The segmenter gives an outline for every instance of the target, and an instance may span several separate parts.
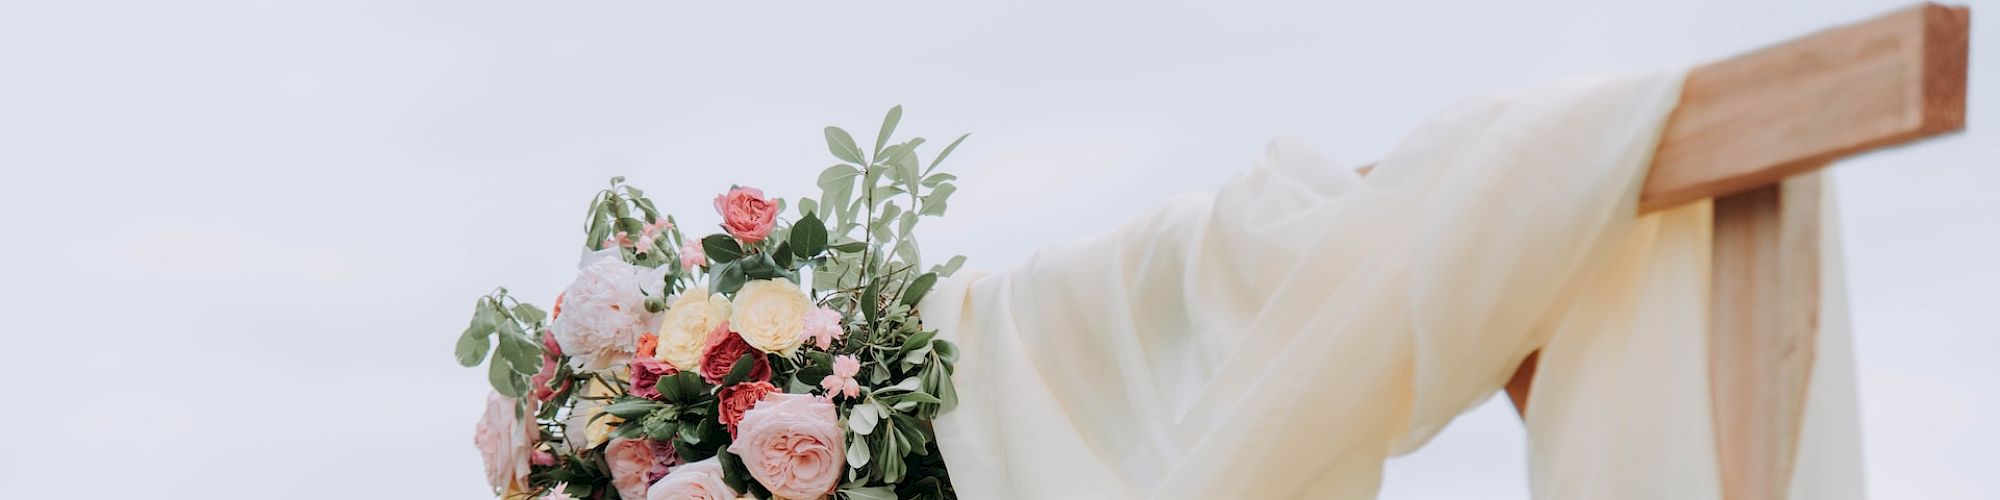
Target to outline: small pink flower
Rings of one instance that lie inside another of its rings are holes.
[[[769,235],[780,207],[777,203],[765,197],[760,189],[748,187],[737,187],[722,195],[717,196],[714,201],[714,206],[723,219],[721,226],[731,235],[746,243],[757,243]]]
[[[851,355],[835,356],[832,368],[832,374],[824,377],[820,383],[821,387],[828,391],[828,396],[839,394],[851,399],[859,396],[860,390],[858,383],[854,378],[858,373],[860,366],[858,359]]]
[[[687,240],[680,248],[681,255],[680,260],[683,269],[688,270],[693,270],[709,264],[699,240]]]
[[[804,319],[805,328],[802,335],[821,349],[831,349],[832,341],[840,338],[844,333],[841,325],[842,317],[840,313],[830,308],[822,306],[807,312]]]
[[[568,486],[566,482],[558,482],[550,488],[542,500],[579,500],[567,493]]]
[[[546,450],[536,450],[531,457],[531,464],[538,466],[552,466],[556,464],[556,457],[550,452]]]
[[[647,253],[655,247],[655,237],[651,234],[642,234],[636,244],[635,254],[643,254]]]
[[[649,236],[659,234],[662,230],[670,229],[674,227],[673,223],[664,218],[656,218],[652,223],[648,223],[642,229],[642,236]]]
[[[619,231],[613,236],[607,236],[602,245],[604,248],[627,247],[631,247],[635,244],[626,231]]]

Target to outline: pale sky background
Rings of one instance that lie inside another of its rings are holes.
[[[483,371],[457,367],[450,352],[476,297],[501,284],[545,306],[572,275],[587,198],[612,175],[625,175],[693,227],[714,222],[707,198],[736,182],[788,197],[807,195],[818,170],[830,163],[818,129],[829,123],[870,132],[889,105],[906,104],[905,130],[941,141],[974,132],[947,167],[964,178],[949,218],[921,230],[929,255],[969,254],[972,267],[1007,268],[1037,248],[1104,231],[1176,193],[1211,188],[1247,166],[1272,136],[1296,136],[1347,162],[1372,161],[1419,120],[1462,96],[1523,86],[1565,75],[1643,69],[1717,58],[1905,5],[1902,1],[1703,1],[1253,2],[849,2],[519,1],[131,2],[0,0],[0,300],[13,323],[3,333],[0,480],[7,498],[487,498],[471,434],[486,388]],[[1992,286],[2000,280],[2000,136],[1994,83],[2000,3],[1975,1],[1970,128],[1965,133],[1851,160],[1835,168],[1849,263],[1870,491],[1878,498],[2000,498],[2000,319]],[[1526,498],[1524,437],[1512,410],[1499,398],[1458,421],[1420,453],[1391,462],[1382,498]]]

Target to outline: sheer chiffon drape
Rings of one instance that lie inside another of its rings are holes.
[[[1708,213],[1706,203],[1635,218],[1636,196],[1663,123],[1678,99],[1681,71],[1640,75],[1567,81],[1504,96],[1468,100],[1444,111],[1410,134],[1365,179],[1293,142],[1275,141],[1251,169],[1213,193],[1180,197],[1110,234],[1040,253],[1016,270],[989,274],[969,271],[943,283],[921,306],[928,324],[962,346],[956,375],[962,407],[937,421],[939,445],[965,498],[1372,498],[1386,457],[1416,450],[1455,416],[1494,395],[1527,353],[1546,348],[1528,416],[1534,488],[1541,498],[1706,498],[1716,491],[1704,359]],[[1846,350],[1844,331],[1821,341],[1822,351]],[[1821,371],[1847,369],[1840,363],[1821,363]],[[1847,464],[1845,454],[1819,462]]]

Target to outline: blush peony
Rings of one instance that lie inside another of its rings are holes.
[[[517,491],[526,491],[531,458],[533,453],[535,432],[530,422],[516,418],[516,401],[496,393],[489,393],[484,413],[476,425],[474,441],[481,454],[487,479],[491,487],[500,492]]]
[[[591,253],[592,258],[581,269],[576,279],[563,293],[563,314],[556,318],[551,330],[562,352],[570,355],[572,367],[581,370],[598,371],[622,365],[632,356],[638,336],[643,331],[650,317],[644,307],[645,297],[642,287],[654,270],[625,263],[615,249]]]
[[[709,333],[728,319],[731,309],[731,302],[721,294],[710,294],[705,287],[696,286],[688,289],[673,301],[662,315],[655,331],[659,337],[656,358],[682,371],[698,371]]]
[[[724,230],[741,241],[748,243],[758,243],[768,236],[774,224],[780,208],[776,202],[765,197],[760,189],[748,187],[736,187],[724,194],[716,197],[713,204],[723,220],[721,225]]]
[[[816,499],[830,494],[840,480],[844,466],[844,444],[834,405],[827,398],[800,394],[771,394],[743,415],[736,438],[727,450],[739,456],[752,477],[777,497],[797,499]]]
[[[735,500],[738,494],[727,485],[719,459],[711,457],[705,460],[686,464],[676,468],[650,487],[643,499],[648,500]]]
[[[708,336],[700,366],[699,374],[711,384],[720,384],[737,361],[747,354],[754,354],[752,370],[749,380],[769,381],[772,374],[769,360],[742,339],[740,335],[732,331],[729,323],[725,322],[717,326]]]
[[[784,279],[767,279],[748,282],[738,291],[732,304],[729,323],[749,344],[765,352],[790,356],[803,344],[807,312],[814,310],[814,302],[796,285]]]

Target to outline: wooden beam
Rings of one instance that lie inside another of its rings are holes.
[[[1966,7],[1923,4],[1694,68],[1687,75],[1679,105],[1669,117],[1640,196],[1639,211],[1645,213],[1703,199],[1720,197],[1775,183],[1787,177],[1817,169],[1841,157],[1964,129],[1970,11]],[[1360,168],[1364,175],[1373,165]]]
[[[1791,176],[1817,169],[1838,158],[1964,129],[1970,11],[1967,7],[1922,4],[1692,69],[1684,85],[1681,102],[1669,118],[1640,197],[1641,214],[1703,199],[1715,198],[1771,185]],[[1536,358],[1529,356],[1506,387],[1518,411],[1524,414]],[[1364,176],[1374,165],[1361,167]]]
[[[1709,369],[1717,454],[1725,500],[1787,498],[1815,355],[1818,326],[1822,173],[1813,173],[1714,200],[1709,317]]]
[[[1641,213],[1765,186],[1824,165],[1837,158],[1962,129],[1965,118],[1969,9],[1926,3],[1846,26],[1829,29],[1785,43],[1691,69],[1686,79],[1680,104],[1670,117],[1641,195]]]

